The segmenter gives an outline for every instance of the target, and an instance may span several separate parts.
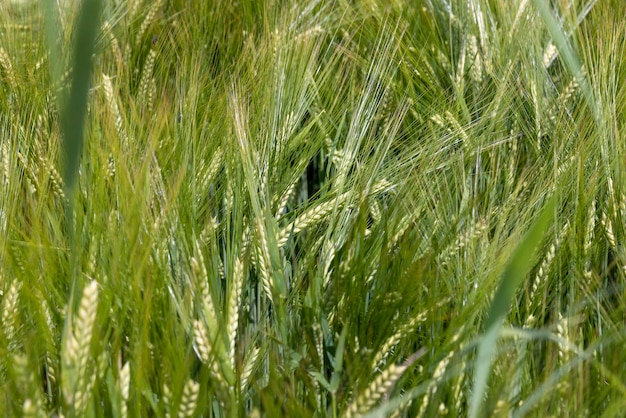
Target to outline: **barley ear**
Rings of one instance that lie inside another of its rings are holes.
[[[413,355],[405,362],[401,365],[397,365],[393,364],[382,373],[362,392],[358,395],[348,407],[344,415],[345,418],[349,418],[362,415],[370,410],[380,400],[389,393],[402,374],[426,351],[422,349]]]
[[[98,303],[98,282],[92,281],[84,288],[76,320],[72,322],[70,315],[68,328],[65,334],[61,353],[62,361],[62,393],[67,403],[72,406],[77,415],[81,415],[88,402],[91,388],[93,384],[94,373],[90,373],[90,363],[94,363],[90,353],[93,333]]]
[[[183,389],[183,393],[178,413],[178,418],[190,418],[194,416],[194,412],[196,408],[200,385],[192,380],[188,380],[185,384]]]
[[[131,363],[127,362],[120,371],[119,378],[119,387],[121,398],[121,417],[124,418],[128,417],[128,403],[130,391],[130,364]]]
[[[239,308],[241,301],[241,294],[243,285],[244,277],[243,262],[241,258],[235,258],[234,265],[231,281],[231,287],[228,305],[229,313],[228,332],[230,347],[230,356],[231,366],[234,371],[235,368],[235,346],[237,335],[237,331],[239,316]]]
[[[22,284],[17,280],[13,280],[9,289],[3,299],[1,322],[3,332],[4,332],[7,343],[7,348],[11,350],[15,349],[17,342],[15,337],[16,321],[18,310],[18,300],[20,291]]]

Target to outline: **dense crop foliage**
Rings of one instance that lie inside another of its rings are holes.
[[[0,416],[324,417],[505,416],[622,416],[626,406],[625,302],[626,138],[620,131],[626,115],[624,1],[435,0],[405,1],[153,0],[68,1],[12,1],[0,4]]]

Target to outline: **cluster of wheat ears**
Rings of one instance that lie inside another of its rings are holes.
[[[386,1],[170,0],[53,1],[0,3],[0,416],[163,416],[167,417],[228,416],[355,417],[585,415],[619,416],[626,408],[624,337],[626,257],[621,241],[626,235],[626,143],[620,133],[626,110],[622,56],[626,42],[621,1],[463,0]],[[78,68],[82,14],[91,7],[99,8],[93,51]],[[86,112],[71,107],[84,77]],[[82,141],[76,149],[70,139],[77,132]]]

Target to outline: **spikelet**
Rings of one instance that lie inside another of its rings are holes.
[[[24,404],[24,411],[25,415],[40,418],[48,416],[45,410],[40,388],[38,387],[35,375],[29,368],[28,359],[25,355],[13,355],[12,367],[16,378],[16,382],[21,392],[25,395],[29,395]]]
[[[11,61],[10,57],[2,46],[0,46],[0,66],[5,79],[8,85],[13,89],[16,85],[16,80],[15,75]]]
[[[108,20],[103,23],[102,30],[102,34],[108,36],[110,46],[118,68],[123,68],[123,55],[118,41],[113,32],[111,24]]]
[[[471,146],[470,138],[466,130],[457,119],[450,111],[445,111],[446,120],[448,123],[449,129],[454,135],[458,135],[462,143],[467,147]]]
[[[477,40],[474,35],[470,35],[468,40],[468,44],[469,66],[470,64],[469,72],[470,80],[478,86],[483,80],[483,66],[481,54],[479,49]]]
[[[252,375],[258,359],[261,350],[255,347],[251,351],[246,358],[242,374],[241,375],[240,382],[241,391],[244,392],[248,388],[249,380]]]
[[[462,406],[462,402],[464,395],[463,390],[462,392],[465,375],[462,371],[457,378],[454,387],[453,394],[453,398],[455,401],[454,407],[456,411],[460,411]],[[465,366],[466,366],[465,362],[461,362],[459,370],[465,370]]]
[[[57,371],[58,361],[54,358],[52,353],[49,351],[46,352],[45,367],[45,371],[47,379],[49,384],[56,386],[57,380]],[[52,394],[49,394],[48,402],[52,402]]]
[[[446,55],[440,48],[435,49],[433,46],[431,49],[435,56],[434,55],[435,60],[440,67],[448,73],[451,73],[451,66],[449,58]]]
[[[210,217],[207,222],[200,235],[200,242],[205,245],[208,245],[212,236],[219,227],[219,223],[216,217]]]
[[[543,63],[544,67],[548,68],[552,63],[557,56],[558,54],[558,50],[554,44],[550,41],[546,47],[544,51],[543,58]]]
[[[561,243],[569,230],[569,222],[566,222],[556,238],[554,243],[550,247],[539,268],[535,277],[530,294],[530,300],[533,301],[534,300],[541,285],[544,281],[550,269],[557,250],[560,247]]]
[[[613,249],[617,248],[616,243],[616,239],[613,230],[613,226],[610,218],[608,218],[606,212],[602,211],[601,223],[604,228],[605,233],[607,238],[610,245]]]
[[[196,175],[196,181],[199,186],[199,192],[197,196],[197,203],[200,203],[206,199],[207,193],[216,176],[222,167],[224,159],[224,153],[221,147],[218,147],[214,152],[209,164],[202,164]],[[211,225],[207,225],[208,228]]]
[[[509,37],[511,37],[514,33],[518,23],[519,23],[521,19],[530,0],[521,0],[519,3],[518,9],[515,16],[514,20],[509,31]]]
[[[542,108],[539,102],[537,86],[534,80],[530,80],[530,90],[532,101],[534,108],[534,117],[535,133],[536,143],[537,149],[541,149],[541,141],[543,134],[542,120],[543,112]]]
[[[211,354],[211,346],[210,342],[209,337],[205,328],[201,321],[195,320],[193,323],[194,348],[198,356],[203,363],[207,365],[211,365],[212,361]]]
[[[78,315],[75,325],[74,332],[74,338],[78,348],[77,354],[79,362],[79,369],[84,370],[89,357],[88,352],[92,337],[94,324],[97,311],[98,293],[98,282],[92,281],[85,287],[79,308]]]
[[[15,336],[15,330],[16,318],[18,311],[18,299],[22,284],[17,280],[13,280],[9,289],[3,299],[2,316],[2,329],[4,332],[7,343],[7,347],[9,350],[13,350],[17,343]]]
[[[374,222],[374,223],[378,223],[382,219],[382,215],[380,205],[376,199],[373,198],[369,200],[369,207],[370,215],[371,215]]]
[[[293,197],[295,193],[296,189],[297,181],[299,180],[294,180],[289,186],[282,196],[280,198],[276,212],[275,219],[280,219],[286,212],[290,201]]]
[[[387,339],[375,357],[372,363],[372,371],[382,366],[391,353],[393,348],[406,336],[413,332],[418,325],[427,319],[429,311],[425,311],[415,316],[405,325],[399,328],[399,330]]]
[[[482,235],[487,229],[488,225],[485,219],[480,219],[475,225],[462,233],[453,244],[443,251],[439,257],[444,265],[448,264],[454,255],[459,253],[459,251],[463,250],[468,244],[482,236]]]
[[[23,404],[22,413],[24,418],[35,418],[38,416],[37,413],[37,408],[30,399],[26,399]]]
[[[454,354],[454,350],[451,350],[446,357],[439,362],[436,367],[433,373],[432,377],[428,386],[425,394],[422,400],[422,404],[420,410],[420,417],[424,416],[426,412],[431,398],[437,391],[438,385],[444,374],[451,359]]]
[[[182,396],[180,407],[178,413],[178,418],[189,418],[194,416],[194,412],[196,408],[200,385],[192,380],[190,379],[185,383]]]
[[[118,135],[123,144],[127,142],[127,137],[123,125],[123,121],[122,116],[120,112],[117,100],[117,96],[114,89],[111,79],[107,74],[103,74],[103,85],[105,93],[107,103],[109,110],[115,121],[115,127]]]
[[[515,132],[512,128],[510,135],[512,140],[509,143],[509,150],[507,154],[508,162],[508,168],[506,176],[506,185],[510,188],[512,188],[515,180],[517,171],[518,149],[518,141],[515,136]]]
[[[559,96],[559,102],[561,106],[566,106],[571,98],[578,90],[580,86],[581,76],[584,76],[584,69],[583,69],[580,76],[573,77],[570,81],[562,91]]]
[[[196,291],[201,295],[204,315],[215,318],[216,313],[212,297],[208,288],[209,278],[204,258],[200,247],[200,243],[197,239],[195,242],[195,255],[191,258],[190,262],[192,270],[192,274],[194,279],[193,284]]]
[[[235,346],[237,337],[237,333],[239,316],[239,309],[241,301],[241,295],[244,279],[244,275],[243,262],[241,258],[236,258],[234,261],[233,273],[231,279],[231,287],[228,305],[229,313],[228,332],[230,347],[230,356],[231,366],[234,371],[235,368]]]
[[[130,391],[130,364],[131,363],[127,362],[120,371],[119,376],[119,387],[121,398],[121,417],[126,418],[128,415],[128,403]]]
[[[73,404],[74,410],[77,411],[79,416],[85,413],[88,403],[89,403],[91,394],[95,385],[95,381],[98,376],[96,373],[91,373],[83,377],[80,386],[82,388],[78,391]]]
[[[146,109],[148,113],[149,114],[153,114],[152,113],[154,109],[154,100],[157,94],[157,92],[156,83],[153,77],[151,77],[149,83],[148,93],[146,105]]]
[[[465,69],[466,53],[467,47],[467,43],[466,39],[462,39],[459,52],[457,63],[456,74],[455,81],[458,89],[461,90],[463,84]]]
[[[542,284],[548,273],[555,255],[556,249],[555,244],[552,244],[549,249],[538,270],[537,274],[533,283],[530,295],[530,300],[533,301],[539,289],[539,286]]]
[[[349,195],[348,193],[344,193],[336,199],[322,203],[306,211],[306,212],[299,216],[291,223],[280,231],[278,239],[278,243],[279,247],[283,247],[287,242],[291,234],[296,234],[311,226],[320,222],[336,208],[341,208],[345,203],[345,201]]]
[[[24,174],[27,176],[24,179],[26,183],[30,193],[33,194],[37,192],[39,184],[38,183],[38,179],[30,164],[27,159],[22,153],[18,151],[17,155],[20,162],[24,170]]]
[[[136,36],[135,41],[135,45],[138,46],[142,40],[145,34],[155,19],[157,14],[161,8],[165,0],[155,0],[149,10],[144,19]],[[140,3],[136,0],[135,3]]]
[[[612,178],[611,176],[608,176],[607,180],[607,184],[609,199],[609,207],[611,211],[612,217],[612,219],[617,219],[618,215],[618,207],[615,190]]]
[[[64,339],[62,351],[62,384],[63,394],[67,402],[72,405],[76,414],[81,415],[88,401],[88,397],[95,373],[89,373],[88,366],[90,359],[90,350],[98,303],[98,282],[92,281],[84,288],[76,320],[72,325],[71,321]]]
[[[172,405],[172,394],[170,389],[166,382],[169,380],[167,379],[164,380],[163,389],[163,403],[165,411],[165,418],[171,418],[171,414],[170,412]]]
[[[320,258],[323,263],[322,273],[323,281],[323,287],[326,288],[330,279],[331,275],[333,271],[331,268],[336,255],[337,245],[330,241],[319,241],[322,246],[322,253],[320,256]],[[316,244],[313,248],[317,248]],[[324,237],[322,236],[320,240]]]
[[[130,21],[134,20],[143,2],[142,0],[127,0],[126,5],[127,3],[127,17]]]
[[[396,382],[402,375],[409,366],[411,362],[400,365],[391,365],[382,373],[361,393],[357,396],[347,409],[343,417],[349,418],[361,415],[367,412],[384,396],[391,390]]]
[[[9,153],[9,149],[7,145],[7,141],[3,141],[0,145],[0,169],[2,173],[2,182],[0,183],[4,188],[8,187],[11,173],[11,159]]]
[[[146,59],[142,70],[141,77],[139,85],[139,89],[138,100],[140,104],[144,106],[147,111],[149,111],[148,95],[149,93],[150,85],[153,81],[153,78],[152,78],[154,66],[156,59],[156,50],[153,48],[151,48]]]
[[[227,175],[226,176],[225,188],[224,199],[225,210],[226,214],[232,213],[232,209],[234,204],[234,191],[232,185],[232,181],[227,180],[233,178],[231,170],[230,170],[227,165],[226,170]]]
[[[48,172],[50,180],[52,187],[53,194],[58,198],[64,202],[66,198],[65,196],[62,177],[55,167],[44,156],[40,156],[39,160],[43,168]]]
[[[585,262],[585,270],[583,273],[587,278],[591,277],[591,267],[590,252],[593,242],[595,234],[596,218],[596,201],[595,198],[592,202],[589,210],[587,223],[585,233],[585,240],[583,246],[583,255]]]
[[[370,369],[375,370],[383,365],[386,360],[392,353],[393,348],[406,336],[414,332],[417,326],[425,321],[431,311],[445,305],[450,301],[447,299],[443,299],[436,304],[433,308],[425,311],[413,316],[408,322],[403,325],[391,336],[387,339],[375,356]]]
[[[558,321],[556,325],[556,332],[558,339],[558,357],[560,365],[565,365],[572,359],[572,345],[570,341],[570,319],[562,316],[559,311],[558,317]],[[561,394],[561,395],[565,395],[570,388],[570,385],[568,379],[561,379],[558,384],[557,387]]]
[[[565,319],[559,312],[558,316],[559,320],[556,326],[556,332],[559,337],[558,348],[559,346],[559,358],[561,364],[565,364],[569,361],[570,357],[570,351],[567,343],[569,340],[569,320],[566,316]]]
[[[273,297],[272,292],[275,288],[275,284],[272,275],[270,274],[271,268],[271,262],[268,242],[267,239],[267,233],[265,224],[261,218],[257,218],[256,221],[256,255],[257,266],[260,271],[262,286],[265,293],[269,300],[273,302]]]

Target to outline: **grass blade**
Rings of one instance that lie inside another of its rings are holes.
[[[64,172],[64,180],[68,197],[71,197],[72,192],[78,173],[80,157],[82,151],[88,92],[90,87],[92,71],[92,56],[95,49],[97,30],[99,26],[100,0],[84,0],[77,18],[77,30],[73,54],[73,65],[71,90],[63,111],[61,128],[63,133],[63,154],[65,159]]]

